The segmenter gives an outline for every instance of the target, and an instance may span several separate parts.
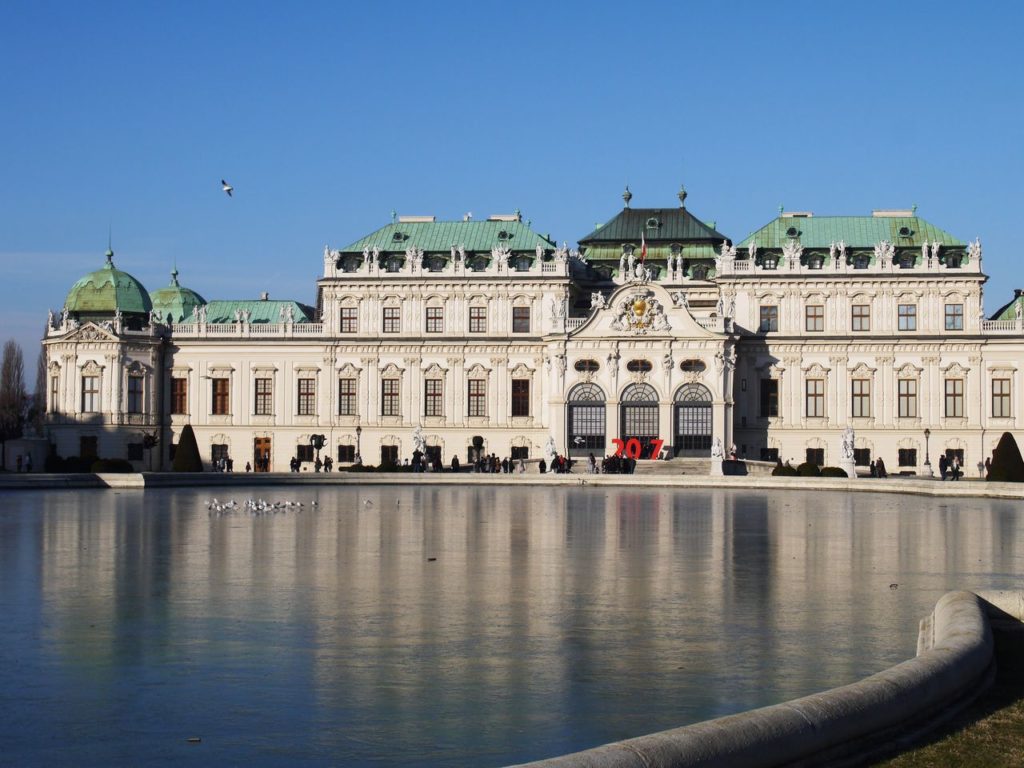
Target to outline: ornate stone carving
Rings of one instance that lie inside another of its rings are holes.
[[[689,310],[689,305],[687,293],[684,291],[676,291],[671,294],[671,297],[675,306]]]
[[[933,260],[938,261],[940,256],[940,252],[942,247],[941,243],[936,241],[931,244],[931,257]]]
[[[751,241],[748,247],[748,257],[752,264],[755,260],[757,255],[758,247],[755,241]]]
[[[895,257],[895,245],[887,240],[883,240],[873,247],[874,255],[880,267],[885,268],[889,266]]]
[[[969,260],[978,262],[980,264],[982,257],[982,248],[980,242],[980,238],[977,238],[968,244],[967,253]]]
[[[610,326],[615,331],[630,332],[635,335],[642,335],[652,331],[669,331],[671,327],[660,303],[649,291],[639,291],[632,294],[617,305],[616,310],[616,316]]]
[[[782,250],[784,258],[786,259],[787,265],[798,264],[803,252],[802,244],[797,240],[790,240],[782,245]]]
[[[591,292],[591,310],[599,309],[603,309],[607,307],[606,297],[599,291]]]
[[[843,459],[850,460],[854,458],[855,432],[851,427],[847,426],[842,433],[841,448],[841,455]]]

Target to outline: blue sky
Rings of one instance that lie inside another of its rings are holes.
[[[982,238],[988,313],[1007,301],[1024,280],[1015,264],[1022,206],[1024,95],[1019,37],[1024,11],[1020,3],[636,3],[75,3],[6,1],[0,5],[0,266],[0,339],[15,337],[25,348],[29,374],[48,308],[59,309],[72,282],[102,264],[110,226],[117,264],[153,290],[166,284],[175,261],[183,282],[209,299],[252,297],[263,291],[312,303],[324,244],[339,248],[389,221],[390,211],[453,218],[521,210],[537,230],[572,243],[620,209],[622,187],[629,182],[635,207],[673,205],[680,181],[687,185],[689,209],[737,241],[775,216],[779,205],[824,214],[868,214],[872,208],[918,206],[918,214],[964,240]],[[237,188],[232,200],[219,191],[222,176]]]

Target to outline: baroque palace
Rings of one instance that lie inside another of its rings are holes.
[[[310,463],[318,435],[337,464],[402,461],[419,445],[445,463],[482,453],[536,460],[552,450],[575,457],[608,455],[627,442],[642,459],[710,455],[724,445],[751,459],[838,464],[842,433],[852,428],[857,466],[881,456],[891,470],[930,475],[940,453],[956,457],[974,476],[1005,430],[1024,437],[1024,298],[1019,290],[987,320],[983,313],[981,243],[965,243],[908,210],[880,210],[864,216],[816,216],[809,212],[784,212],[737,244],[687,209],[685,189],[668,208],[632,208],[627,187],[622,210],[571,249],[533,231],[518,213],[457,221],[405,215],[341,249],[324,248],[315,306],[273,297],[208,301],[177,281],[152,292],[114,265],[110,250],[103,266],[74,283],[61,312],[51,314],[44,346],[49,376],[47,436],[59,455],[130,459],[138,469],[168,469],[183,426],[193,425],[205,463],[230,457],[236,465],[286,472],[293,457]]]

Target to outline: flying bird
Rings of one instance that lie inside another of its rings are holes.
[[[229,183],[222,179],[221,182],[223,191],[230,197],[232,196],[233,188]]]

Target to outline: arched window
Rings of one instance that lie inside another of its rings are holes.
[[[701,384],[692,383],[681,386],[675,393],[673,406],[674,416],[674,453],[678,456],[703,456],[708,454],[712,440],[712,397],[710,391]]]
[[[605,393],[598,385],[591,383],[584,383],[576,386],[569,392],[567,408],[567,432],[569,456],[586,456],[591,452],[601,455],[605,454],[606,436],[606,400]]]
[[[630,372],[650,372],[653,367],[650,361],[642,359],[634,359],[627,362],[627,370]]]
[[[599,363],[595,360],[591,359],[582,359],[575,362],[574,369],[579,372],[586,373],[593,373],[598,371],[600,367]]]
[[[702,360],[689,359],[683,361],[680,365],[681,370],[684,372],[697,373],[703,373],[706,369],[706,365]]]
[[[623,391],[620,400],[620,417],[621,433],[620,438],[624,443],[636,438],[641,444],[640,458],[647,459],[652,458],[652,441],[659,439],[659,411],[658,394],[651,385],[644,383],[633,383]]]

